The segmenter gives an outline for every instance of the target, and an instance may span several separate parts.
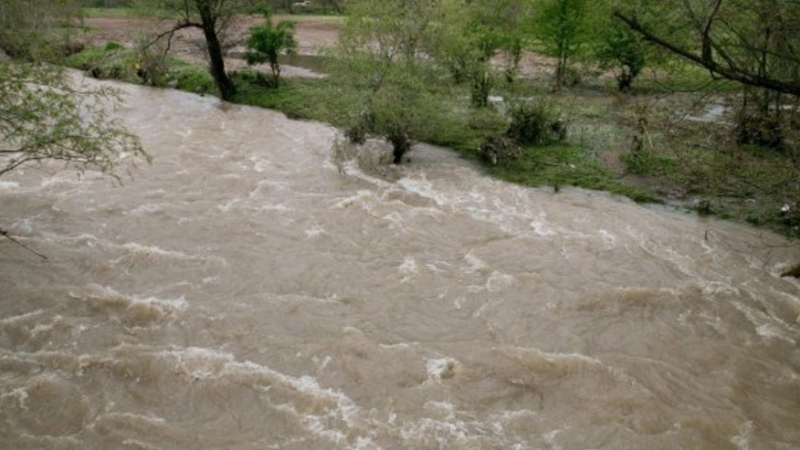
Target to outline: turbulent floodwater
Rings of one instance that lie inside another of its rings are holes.
[[[319,124],[290,121],[275,112],[220,104],[217,100],[170,91],[123,86],[126,104],[119,114],[156,158],[119,187],[93,172],[81,179],[57,166],[27,169],[1,181],[2,226],[51,259],[45,262],[5,240],[0,248],[0,449],[728,449],[798,448],[800,444],[800,284],[776,276],[800,255],[778,238],[747,227],[641,206],[600,193],[523,188],[491,179],[447,150],[417,148],[412,164],[380,175],[349,167],[343,176],[332,162],[333,130]]]

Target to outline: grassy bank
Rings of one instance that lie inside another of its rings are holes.
[[[608,191],[641,202],[665,202],[695,209],[700,213],[735,219],[797,235],[800,215],[781,213],[781,208],[800,196],[800,184],[796,169],[783,154],[755,147],[740,147],[731,142],[731,127],[723,123],[705,123],[676,119],[675,111],[681,108],[691,109],[692,102],[659,95],[616,96],[613,92],[593,87],[587,93],[576,90],[554,95],[537,83],[498,86],[497,93],[509,97],[546,98],[560,108],[571,131],[565,142],[526,147],[517,158],[494,165],[480,157],[479,147],[486,138],[501,133],[505,122],[492,108],[477,110],[469,107],[467,88],[457,88],[441,99],[441,112],[436,125],[420,137],[422,141],[455,149],[465,157],[482,162],[488,173],[501,179],[530,186],[577,187]],[[279,88],[271,88],[255,73],[246,71],[232,75],[238,91],[233,102],[281,111],[291,118],[315,120],[342,128],[347,126],[359,110],[361,93],[331,79],[285,78]],[[98,77],[172,87],[191,92],[215,95],[216,90],[207,69],[172,58],[164,60],[163,74],[149,81],[139,74],[144,55],[110,42],[103,48],[91,48],[68,59],[68,65],[87,71]],[[687,77],[679,77],[677,84],[665,85],[667,90],[683,87]],[[728,86],[717,87],[711,91],[714,96],[727,91]],[[645,83],[641,89],[646,92],[655,88]]]

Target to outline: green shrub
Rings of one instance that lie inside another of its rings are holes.
[[[522,155],[523,151],[519,145],[511,139],[503,136],[489,136],[480,147],[480,153],[483,158],[493,165],[503,164],[507,164]]]
[[[264,16],[265,20],[264,24],[251,28],[247,46],[248,50],[246,57],[248,65],[269,63],[272,74],[272,81],[273,87],[278,87],[280,83],[280,77],[281,71],[279,61],[280,53],[293,54],[297,46],[294,36],[295,23],[291,21],[281,21],[277,25],[273,25],[270,13],[265,11]]]
[[[105,52],[109,52],[122,49],[125,47],[121,44],[113,41],[108,41],[103,48]]]
[[[564,141],[567,136],[567,125],[557,108],[551,103],[543,101],[536,102],[522,102],[512,106],[509,110],[510,124],[506,135],[522,146],[538,145]]]

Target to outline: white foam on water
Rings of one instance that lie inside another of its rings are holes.
[[[134,209],[127,214],[138,215],[146,215],[155,213],[163,211],[167,205],[162,203],[155,204],[147,204],[141,205]]]
[[[40,187],[44,189],[62,184],[79,185],[82,181],[73,174],[66,175],[64,174],[60,174],[41,180]]]
[[[0,190],[7,191],[13,191],[18,190],[20,186],[18,182],[8,181],[0,181]]]
[[[598,231],[598,235],[599,233],[600,238],[604,243],[609,248],[614,246],[616,242],[616,236],[612,233],[607,230],[602,229]]]
[[[38,323],[30,330],[31,337],[35,337],[39,334],[48,332],[53,330],[57,326],[63,324],[63,317],[59,315],[55,315],[49,323]]]
[[[485,270],[487,267],[486,263],[475,255],[471,249],[464,257],[465,262],[468,264],[468,268],[466,269],[466,273],[473,273]]]
[[[315,223],[312,226],[305,230],[305,234],[307,238],[311,239],[319,236],[328,234],[324,228],[320,225]]]
[[[720,281],[701,281],[701,286],[703,294],[708,297],[712,297],[722,295],[738,296],[742,293],[739,289],[727,283]]]
[[[543,435],[545,442],[554,450],[560,450],[563,448],[555,442],[558,435],[567,430],[567,428],[562,429],[556,429],[548,432]]]
[[[630,226],[625,227],[626,233],[636,242],[642,250],[659,260],[669,262],[681,272],[688,277],[699,278],[695,272],[691,268],[695,263],[690,256],[680,254],[673,248],[655,241],[648,236],[636,230]]]
[[[18,406],[23,410],[28,410],[27,402],[29,395],[28,391],[23,387],[19,387],[11,390],[7,392],[0,393],[0,399],[4,399],[8,398],[12,400],[17,402]]]
[[[372,209],[366,206],[366,199],[374,198],[375,194],[371,191],[367,190],[359,190],[355,195],[347,197],[338,201],[335,206],[342,209],[348,208],[354,205],[358,205],[362,207],[367,210]]]
[[[530,228],[536,236],[544,237],[555,236],[557,233],[550,228],[546,221],[546,214],[541,214],[538,218],[530,222]]]
[[[240,362],[231,354],[205,348],[189,347],[159,351],[156,355],[173,362],[176,372],[184,374],[192,381],[205,381],[218,380],[234,383],[251,384],[255,386],[268,386],[273,383],[279,383],[291,388],[296,391],[314,398],[328,401],[336,405],[334,412],[337,416],[350,426],[355,426],[360,409],[352,400],[340,391],[321,387],[315,377],[306,375],[298,377],[289,376],[262,365],[249,361]]]
[[[251,161],[254,163],[253,168],[256,172],[263,173],[269,168],[273,166],[272,162],[266,159],[259,158],[255,157],[251,157]]]
[[[342,164],[342,172],[346,175],[364,181],[373,185],[378,188],[390,188],[392,184],[379,178],[371,176],[366,173],[358,166],[358,161],[352,160]]]
[[[449,198],[440,191],[434,188],[432,183],[423,175],[421,179],[415,179],[404,177],[397,181],[397,185],[403,187],[406,191],[411,192],[434,202],[439,206],[452,206],[459,203],[453,199]]]
[[[503,291],[510,287],[514,284],[515,280],[513,275],[506,274],[501,272],[495,271],[490,276],[487,280],[485,285],[488,292],[494,293],[498,293]]]
[[[283,204],[266,204],[268,205],[263,205],[258,208],[259,211],[266,212],[295,212],[294,208],[287,206]]]
[[[160,319],[173,319],[177,317],[188,308],[189,304],[183,296],[173,299],[163,299],[155,297],[142,297],[125,295],[109,287],[93,284],[88,286],[89,294],[70,293],[71,297],[83,300],[89,303],[94,307],[112,310],[119,309],[125,312],[130,320],[145,323]]]
[[[28,320],[39,316],[45,312],[43,309],[38,309],[33,311],[21,314],[0,319],[0,325],[7,325],[16,324],[20,322],[24,322]]]
[[[409,281],[411,277],[419,272],[419,268],[416,262],[413,257],[406,256],[402,264],[398,268],[399,272],[404,275],[403,282]]]
[[[792,336],[793,330],[792,325],[788,324],[776,318],[769,315],[765,312],[755,308],[746,305],[738,301],[732,301],[732,305],[744,315],[752,325],[759,336],[764,339],[779,339],[796,346],[797,342]]]
[[[423,406],[423,410],[429,412],[432,417],[423,417],[416,420],[402,423],[399,430],[400,436],[406,445],[401,448],[437,448],[441,449],[462,448],[476,449],[483,448],[488,444],[495,448],[521,448],[517,439],[509,439],[504,428],[503,424],[494,424],[480,420],[472,414],[461,414],[452,403],[445,401],[428,401]]]
[[[398,230],[402,232],[405,232],[404,224],[405,220],[402,215],[398,211],[394,211],[382,217],[382,219],[387,221],[391,224],[389,229]]]
[[[233,209],[244,201],[240,198],[235,198],[217,206],[217,210],[224,213],[227,213],[236,209]]]
[[[109,412],[99,417],[102,418],[109,418],[122,419],[126,421],[142,423],[142,424],[154,426],[162,426],[167,424],[167,421],[161,417],[153,415],[144,415],[127,412]]]
[[[430,359],[426,359],[426,369],[429,381],[439,382],[445,379],[448,379],[453,377],[458,366],[458,362],[455,358],[445,357],[446,358]]]
[[[747,421],[741,426],[737,435],[731,437],[730,440],[739,450],[749,450],[750,446],[749,444],[754,426],[752,421]]]
[[[352,450],[379,450],[383,448],[373,442],[372,438],[366,437],[358,437],[354,446],[350,446]]]

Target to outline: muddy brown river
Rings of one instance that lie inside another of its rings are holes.
[[[1,180],[2,226],[50,258],[46,262],[5,240],[0,248],[0,449],[455,449],[800,449],[800,283],[778,275],[800,259],[798,248],[761,230],[631,202],[599,192],[526,188],[491,179],[449,150],[419,146],[409,165],[372,172],[350,163],[341,174],[331,154],[336,131],[320,124],[288,120],[276,112],[222,104],[214,98],[122,85],[125,103],[119,114],[155,158],[152,165],[141,165],[120,186],[91,171],[81,178],[57,165],[25,169]]]

